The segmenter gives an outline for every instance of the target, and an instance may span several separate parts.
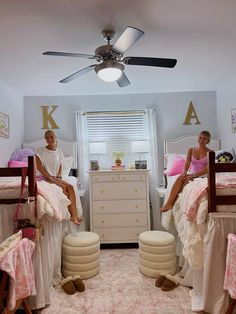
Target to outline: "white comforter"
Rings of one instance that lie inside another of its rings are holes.
[[[172,211],[174,217],[175,225],[179,237],[183,245],[183,254],[189,262],[190,266],[194,269],[202,269],[203,239],[203,238],[207,231],[208,202],[207,195],[207,178],[198,178],[186,185],[183,191],[179,196],[172,210]],[[220,174],[216,176],[217,190],[217,194],[221,195],[224,194],[236,194],[236,174]],[[231,212],[236,212],[236,205],[231,205],[227,206],[220,206],[216,211]],[[171,217],[171,211],[170,211],[164,215],[163,225],[168,227]]]
[[[38,192],[37,203],[37,214],[39,219],[46,215],[50,218],[57,220],[65,220],[70,219],[70,215],[68,210],[69,200],[63,192],[61,188],[54,184],[51,184],[45,181],[37,181],[37,188]],[[1,178],[0,185],[0,199],[18,198],[20,194],[20,189],[21,179],[16,177],[12,177],[10,178]],[[78,214],[81,218],[82,214],[82,208],[76,185],[77,181],[76,182],[72,181],[73,178],[64,178],[64,180],[73,185],[75,190],[77,209]],[[23,197],[27,197],[27,189],[24,189]],[[27,186],[27,180],[26,183]]]

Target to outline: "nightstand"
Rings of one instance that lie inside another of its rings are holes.
[[[164,198],[166,193],[167,189],[163,187],[160,187],[156,188],[156,190],[158,194],[158,195],[160,198]]]
[[[156,188],[157,193],[159,197],[160,203],[160,208],[163,204],[164,200],[167,189],[163,187],[160,187]]]

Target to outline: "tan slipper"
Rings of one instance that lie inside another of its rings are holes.
[[[161,290],[166,291],[170,291],[174,289],[179,285],[179,281],[177,279],[170,275],[167,275],[166,279],[161,286]]]
[[[82,280],[79,275],[75,275],[73,278],[73,281],[76,291],[81,292],[85,291],[85,286]]]
[[[155,281],[155,286],[157,287],[161,287],[163,283],[166,279],[167,273],[163,273],[165,272],[161,273],[160,274]]]
[[[66,278],[60,283],[60,286],[63,288],[64,292],[70,295],[74,294],[76,291],[75,284],[74,286],[73,278],[70,276]]]

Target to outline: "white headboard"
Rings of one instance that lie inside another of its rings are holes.
[[[197,146],[197,136],[184,136],[179,138],[173,139],[165,139],[164,142],[164,154],[186,154],[188,149],[191,147]],[[210,148],[213,150],[219,150],[220,148],[220,139],[214,138],[212,138],[208,146]]]
[[[73,158],[72,170],[73,169],[77,169],[77,142],[63,140],[61,139],[57,139],[58,145],[58,147],[62,149],[63,152],[65,157],[72,156]],[[34,151],[38,148],[44,146],[46,146],[46,143],[44,139],[40,139],[42,140],[39,140],[31,142],[26,142],[22,144],[22,147],[25,148],[30,148],[34,150]]]

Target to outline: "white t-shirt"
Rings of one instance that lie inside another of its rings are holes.
[[[39,158],[42,164],[42,165],[49,174],[49,175],[53,176],[57,176],[60,165],[62,165],[64,158],[64,156],[62,151],[59,147],[55,150],[50,150],[45,147],[41,147],[36,150],[36,154]]]

